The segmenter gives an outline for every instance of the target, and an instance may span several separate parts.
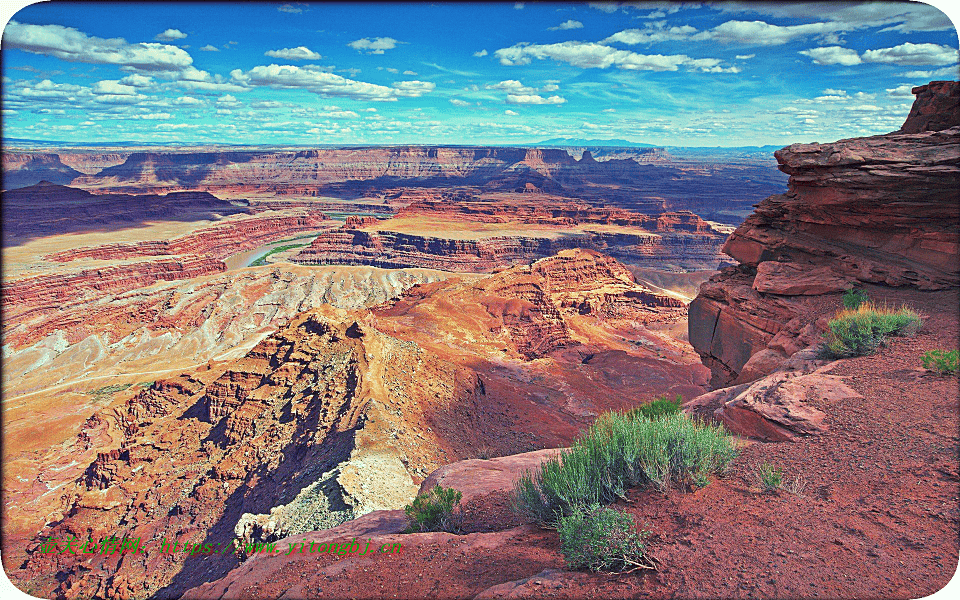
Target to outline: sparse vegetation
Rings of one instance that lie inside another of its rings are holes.
[[[682,396],[677,394],[673,400],[669,399],[665,393],[651,401],[636,407],[632,408],[628,411],[627,415],[636,415],[652,419],[681,412]]]
[[[756,482],[763,493],[771,492],[777,490],[783,485],[783,471],[781,467],[776,467],[768,462],[759,463],[754,466],[753,475]]]
[[[521,476],[514,488],[513,498],[516,511],[523,517],[547,527],[557,527],[561,517],[572,514],[575,507],[608,504],[618,497],[623,498],[628,487],[651,485],[663,490],[672,483],[703,487],[709,473],[721,473],[738,453],[733,440],[722,427],[705,424],[681,414],[664,415],[653,419],[645,417],[637,411],[603,413],[594,423],[572,446],[560,455],[546,461],[535,471]]]
[[[443,488],[438,484],[426,494],[419,494],[410,505],[405,506],[404,510],[410,522],[408,532],[444,531],[452,533],[459,531],[462,519],[459,510],[459,503],[462,498],[462,492],[451,488]]]
[[[845,292],[842,300],[844,308],[849,309],[857,309],[862,304],[869,301],[869,297],[863,290],[856,288],[851,288]]]
[[[898,309],[878,306],[870,302],[864,302],[855,309],[844,309],[838,312],[834,318],[828,322],[829,331],[821,348],[822,353],[831,358],[841,358],[871,354],[889,335],[909,335],[916,332],[922,324],[921,316],[915,311],[905,306]]]
[[[646,553],[644,538],[650,534],[645,531],[637,532],[632,515],[596,504],[588,506],[577,506],[570,513],[559,519],[558,528],[562,551],[571,570],[587,568],[594,571],[629,572],[638,569],[656,569],[656,564]]]
[[[958,350],[952,350],[948,351],[940,350],[930,350],[921,357],[922,366],[926,369],[935,371],[940,375],[956,374],[958,370]]]
[[[90,392],[91,395],[98,396],[104,396],[111,395],[117,392],[123,391],[129,388],[134,384],[130,383],[127,383],[125,384],[115,384],[102,387]]]
[[[267,264],[266,260],[269,256],[294,248],[298,248],[307,246],[310,244],[290,244],[273,248],[252,262],[251,262],[249,266],[263,266]]]

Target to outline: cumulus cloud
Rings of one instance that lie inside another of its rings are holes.
[[[286,48],[278,50],[268,50],[265,54],[266,56],[288,60],[318,60],[322,58],[320,54],[311,50],[304,46],[294,48]]]
[[[160,41],[170,41],[182,39],[188,36],[184,33],[176,29],[168,29],[163,32],[157,35],[153,38]]]
[[[179,105],[184,105],[186,106],[203,104],[203,101],[193,97],[187,96],[181,96],[174,100],[172,104]]]
[[[145,71],[178,71],[192,65],[192,57],[185,51],[174,46],[155,43],[141,43],[131,44],[120,38],[107,39],[90,36],[73,28],[56,25],[30,25],[11,20],[3,34],[4,45],[8,48],[14,48],[33,53],[52,56],[71,62],[121,65]]]
[[[239,69],[232,71],[231,76],[238,85],[247,86],[262,86],[277,89],[303,89],[325,97],[344,97],[375,101],[395,101],[399,97],[416,97],[433,90],[436,84],[428,82],[413,81],[396,83],[394,88],[381,85],[351,80],[310,65],[301,67],[290,65],[279,65],[273,64],[268,66],[257,66],[245,72]]]
[[[508,94],[506,100],[509,104],[532,104],[541,105],[550,104],[557,105],[565,103],[565,99],[558,95],[556,95],[545,98],[537,94]]]
[[[821,65],[839,65],[848,66],[860,64],[862,60],[856,51],[838,46],[830,46],[816,48],[800,51],[800,54],[806,55],[813,59],[814,63]]]
[[[859,55],[855,50],[838,46],[823,47],[800,51],[800,53],[812,58],[816,64],[827,65],[837,64],[847,66],[860,64],[866,62],[893,64],[905,66],[924,66],[949,64],[958,62],[958,50],[949,46],[927,43],[915,44],[908,42],[894,47],[868,50]]]
[[[753,45],[782,45],[800,37],[815,35],[821,35],[850,30],[850,26],[837,22],[823,22],[786,26],[775,25],[761,21],[744,21],[732,20],[717,26],[710,30],[693,35],[690,39],[697,41],[712,41],[724,43],[747,43]]]
[[[914,44],[907,42],[894,47],[872,50],[866,50],[861,57],[864,61],[913,66],[941,65],[954,63],[958,61],[958,52],[957,48],[929,43]]]
[[[121,84],[119,81],[113,80],[103,80],[95,83],[91,88],[94,93],[101,94],[126,95],[134,95],[138,93],[135,87]]]
[[[483,50],[473,53],[474,58],[475,57],[483,57],[488,55],[487,49],[483,49]]]
[[[557,26],[548,28],[548,29],[552,31],[563,30],[568,30],[584,28],[582,22],[571,19],[564,22]]]
[[[395,48],[398,41],[389,37],[380,37],[372,39],[366,38],[356,40],[346,45],[359,51],[366,51],[367,54],[383,54],[385,50],[389,50]]]
[[[722,61],[713,58],[695,59],[685,55],[648,55],[614,48],[603,44],[590,42],[567,41],[560,43],[543,45],[531,44],[517,44],[508,48],[499,49],[494,53],[503,65],[527,65],[534,59],[550,59],[583,68],[599,68],[603,69],[613,66],[627,70],[676,71],[680,65],[707,72],[740,72],[736,67],[724,68],[719,66]]]
[[[504,114],[510,116],[519,116],[519,113],[516,112],[508,109],[504,111]]]
[[[629,29],[618,32],[605,39],[602,43],[612,43],[617,42],[632,45],[685,39],[699,30],[691,26],[679,26],[665,27],[665,21],[650,23],[645,29]]]
[[[514,80],[506,80],[495,84],[483,86],[487,89],[494,89],[516,94],[533,94],[539,91],[537,88],[530,87],[523,85],[520,81]]]
[[[278,11],[288,13],[295,14],[299,14],[304,11],[300,8],[299,8],[290,4],[284,4],[277,8]]]
[[[208,52],[219,52],[219,49],[212,45],[208,44],[198,49],[201,51]]]
[[[753,54],[741,55],[736,55],[735,58],[739,60],[747,60],[755,57],[756,55],[752,53]]]
[[[450,103],[456,106],[463,107],[470,106],[470,103],[466,101],[459,99],[453,98],[449,100]]]
[[[228,94],[218,98],[216,102],[218,106],[230,108],[235,108],[241,106],[241,103],[237,101],[236,97]]]

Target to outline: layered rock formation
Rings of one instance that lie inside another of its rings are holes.
[[[818,338],[813,323],[804,321],[796,298],[840,292],[860,283],[914,287],[925,290],[945,289],[960,284],[957,259],[960,246],[960,115],[956,108],[958,82],[937,82],[913,89],[918,97],[902,131],[879,136],[846,140],[830,144],[794,144],[775,153],[781,169],[790,175],[788,193],[765,199],[724,245],[723,251],[740,262],[738,267],[726,269],[701,288],[699,297],[690,305],[689,339],[713,372],[715,386],[737,379],[755,355],[765,363],[765,369],[752,369],[754,377]]]
[[[713,159],[707,164],[685,161],[679,163],[655,149],[621,149],[602,160],[595,160],[588,150],[577,160],[561,149],[441,146],[404,146],[325,149],[296,151],[188,152],[160,152],[104,153],[98,162],[96,153],[19,154],[6,160],[9,177],[34,182],[43,176],[42,161],[60,160],[80,171],[69,181],[61,174],[56,181],[95,191],[125,190],[136,193],[157,193],[184,190],[201,190],[230,195],[284,196],[389,197],[404,193],[403,188],[427,190],[457,186],[479,191],[531,195],[549,194],[581,198],[594,204],[614,205],[649,214],[678,210],[695,210],[700,214],[727,220],[761,198],[782,189],[780,175],[764,162],[728,164]],[[40,161],[32,171],[30,160]],[[105,167],[96,172],[98,163]]]
[[[715,269],[719,262],[719,250],[724,238],[720,230],[688,210],[651,216],[615,208],[595,208],[585,204],[558,200],[533,203],[501,198],[490,200],[445,198],[440,200],[414,202],[399,211],[393,219],[385,221],[351,219],[341,228],[319,236],[291,260],[301,264],[362,264],[393,268],[413,266],[461,272],[485,272],[550,256],[563,249],[578,248],[597,250],[630,264],[671,269]],[[439,229],[444,233],[421,233]]]
[[[418,286],[370,312],[321,308],[300,313],[236,361],[151,385],[118,407],[103,409],[89,419],[78,436],[41,458],[45,495],[33,488],[18,490],[16,523],[32,518],[50,524],[31,538],[24,564],[13,576],[31,582],[36,593],[117,598],[175,595],[225,574],[239,563],[233,552],[191,557],[160,552],[162,539],[225,544],[234,536],[262,542],[325,527],[371,510],[397,509],[410,500],[427,474],[447,462],[476,455],[482,446],[499,455],[567,444],[599,411],[630,406],[655,393],[670,390],[692,397],[704,389],[705,371],[683,345],[647,330],[642,324],[680,317],[683,304],[648,291],[618,262],[593,252],[577,250],[485,277],[467,276]],[[146,542],[143,554],[84,557],[39,552],[39,544],[48,538],[139,537]],[[277,300],[289,303],[288,291]]]
[[[35,154],[31,153],[3,152],[2,157],[3,181],[3,190],[10,190],[35,185],[44,181],[56,184],[67,184],[77,177],[82,176],[81,172],[61,162],[61,157],[56,154],[48,153]]]
[[[152,220],[194,221],[214,218],[218,216],[249,212],[248,202],[222,200],[207,192],[173,192],[164,195],[92,194],[87,191],[44,181],[32,186],[4,192],[2,198],[4,225],[3,237],[5,246],[30,238],[76,232],[114,230],[137,225]]]

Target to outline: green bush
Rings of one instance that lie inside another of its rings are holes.
[[[783,470],[779,467],[775,467],[771,464],[765,462],[755,466],[754,476],[763,492],[768,492],[773,491],[781,487],[783,483]]]
[[[444,531],[453,533],[460,529],[461,522],[458,506],[463,494],[459,491],[451,488],[443,488],[438,484],[428,493],[418,495],[410,505],[405,506],[404,510],[410,522],[408,532]]]
[[[677,394],[675,399],[671,400],[664,394],[649,402],[630,409],[627,413],[628,416],[641,416],[651,420],[663,416],[675,414],[681,412],[682,400],[682,396]]]
[[[844,308],[849,309],[856,309],[862,304],[869,301],[869,297],[862,289],[852,288],[845,292],[842,300]]]
[[[646,554],[644,539],[650,533],[645,531],[637,532],[632,517],[626,513],[594,504],[586,507],[578,506],[568,515],[559,518],[558,531],[561,543],[561,548],[569,568],[574,569],[587,568],[594,571],[606,571],[623,572],[638,569],[656,569],[655,563]]]
[[[610,412],[602,414],[587,431],[568,449],[559,455],[544,462],[532,473],[524,473],[517,482],[513,491],[514,508],[520,515],[547,527],[556,527],[560,517],[571,514],[573,507],[581,505],[608,504],[618,497],[623,498],[629,487],[651,485],[663,490],[672,483],[703,486],[708,473],[721,473],[737,454],[733,440],[722,428],[695,421],[682,414],[666,415],[652,420],[635,413]]]
[[[855,309],[847,309],[839,311],[834,318],[828,322],[829,331],[821,348],[822,353],[831,358],[841,358],[871,354],[885,339],[889,335],[907,335],[915,332],[923,324],[919,314],[906,306],[896,310],[877,306],[869,302],[864,302]]]
[[[942,351],[944,350],[932,350],[925,353],[921,358],[922,366],[926,369],[933,370],[942,375],[949,374],[953,374],[958,372],[958,350]]]

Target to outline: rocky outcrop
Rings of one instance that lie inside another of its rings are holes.
[[[126,228],[152,220],[179,220],[186,221],[218,218],[218,216],[249,212],[248,202],[222,200],[207,192],[173,192],[163,195],[93,194],[87,191],[44,181],[32,186],[4,192],[2,198],[4,217],[4,245],[10,245],[28,238],[85,231],[99,231]]]
[[[798,322],[800,312],[792,298],[840,292],[860,282],[890,286],[909,286],[925,290],[943,289],[960,284],[957,259],[960,248],[960,120],[956,107],[958,82],[936,82],[914,89],[918,96],[904,129],[887,135],[845,140],[830,144],[794,144],[775,153],[781,169],[790,175],[788,193],[767,198],[729,238],[722,250],[740,263],[738,267],[725,269],[706,284],[690,307],[689,335],[691,342],[714,373],[714,385],[723,385],[735,379],[753,355],[769,348],[789,356],[783,349],[790,345],[795,350],[808,344],[797,341],[814,324]]]
[[[339,226],[340,222],[327,219],[323,213],[314,212],[296,215],[261,215],[235,220],[199,230],[188,235],[171,239],[76,248],[47,255],[43,259],[59,262],[69,262],[81,259],[114,260],[127,260],[138,257],[181,255],[193,255],[216,259],[223,259],[231,255],[283,238],[306,232],[314,232]]]
[[[628,223],[621,231],[591,230],[570,217],[548,217],[533,223],[554,225],[556,230],[530,229],[521,234],[506,235],[443,237],[392,231],[388,222],[366,225],[362,228],[345,227],[322,234],[290,260],[300,264],[321,264],[370,265],[388,268],[416,267],[462,272],[486,272],[547,257],[565,249],[580,248],[595,250],[634,265],[672,269],[714,269],[718,264],[723,235],[691,213],[669,213],[656,218],[646,218],[637,214],[634,220],[648,222],[652,232]]]
[[[56,184],[67,184],[77,177],[82,175],[81,172],[61,162],[61,157],[52,153],[30,153],[4,152],[2,156],[3,182],[3,190],[9,190],[31,186],[45,181]]]
[[[703,390],[702,368],[689,351],[642,328],[643,319],[662,318],[661,310],[677,317],[683,309],[638,285],[622,264],[594,252],[577,250],[484,277],[470,276],[418,286],[373,311],[344,311],[327,307],[304,311],[225,366],[197,370],[196,377],[156,383],[116,408],[101,409],[80,435],[56,450],[58,462],[68,453],[71,461],[64,473],[48,468],[49,477],[68,477],[44,489],[45,527],[27,546],[27,561],[16,575],[22,580],[57,571],[58,579],[44,579],[44,593],[115,598],[179,595],[188,589],[223,576],[240,564],[231,551],[195,557],[161,552],[160,539],[224,544],[235,536],[248,541],[269,541],[314,531],[369,512],[400,508],[412,499],[424,477],[445,463],[475,455],[482,445],[501,455],[565,445],[602,410],[632,406],[655,390],[675,390],[689,396]],[[39,544],[50,537],[140,537],[153,542],[134,561],[120,555],[87,557],[39,552]],[[485,466],[514,477],[527,462],[498,458]],[[384,534],[398,523],[394,512],[383,523],[340,530]],[[502,493],[504,485],[475,477],[476,492]],[[274,302],[299,302],[283,289]],[[168,307],[184,302],[176,294],[163,304]],[[448,472],[448,482],[467,475]]]

